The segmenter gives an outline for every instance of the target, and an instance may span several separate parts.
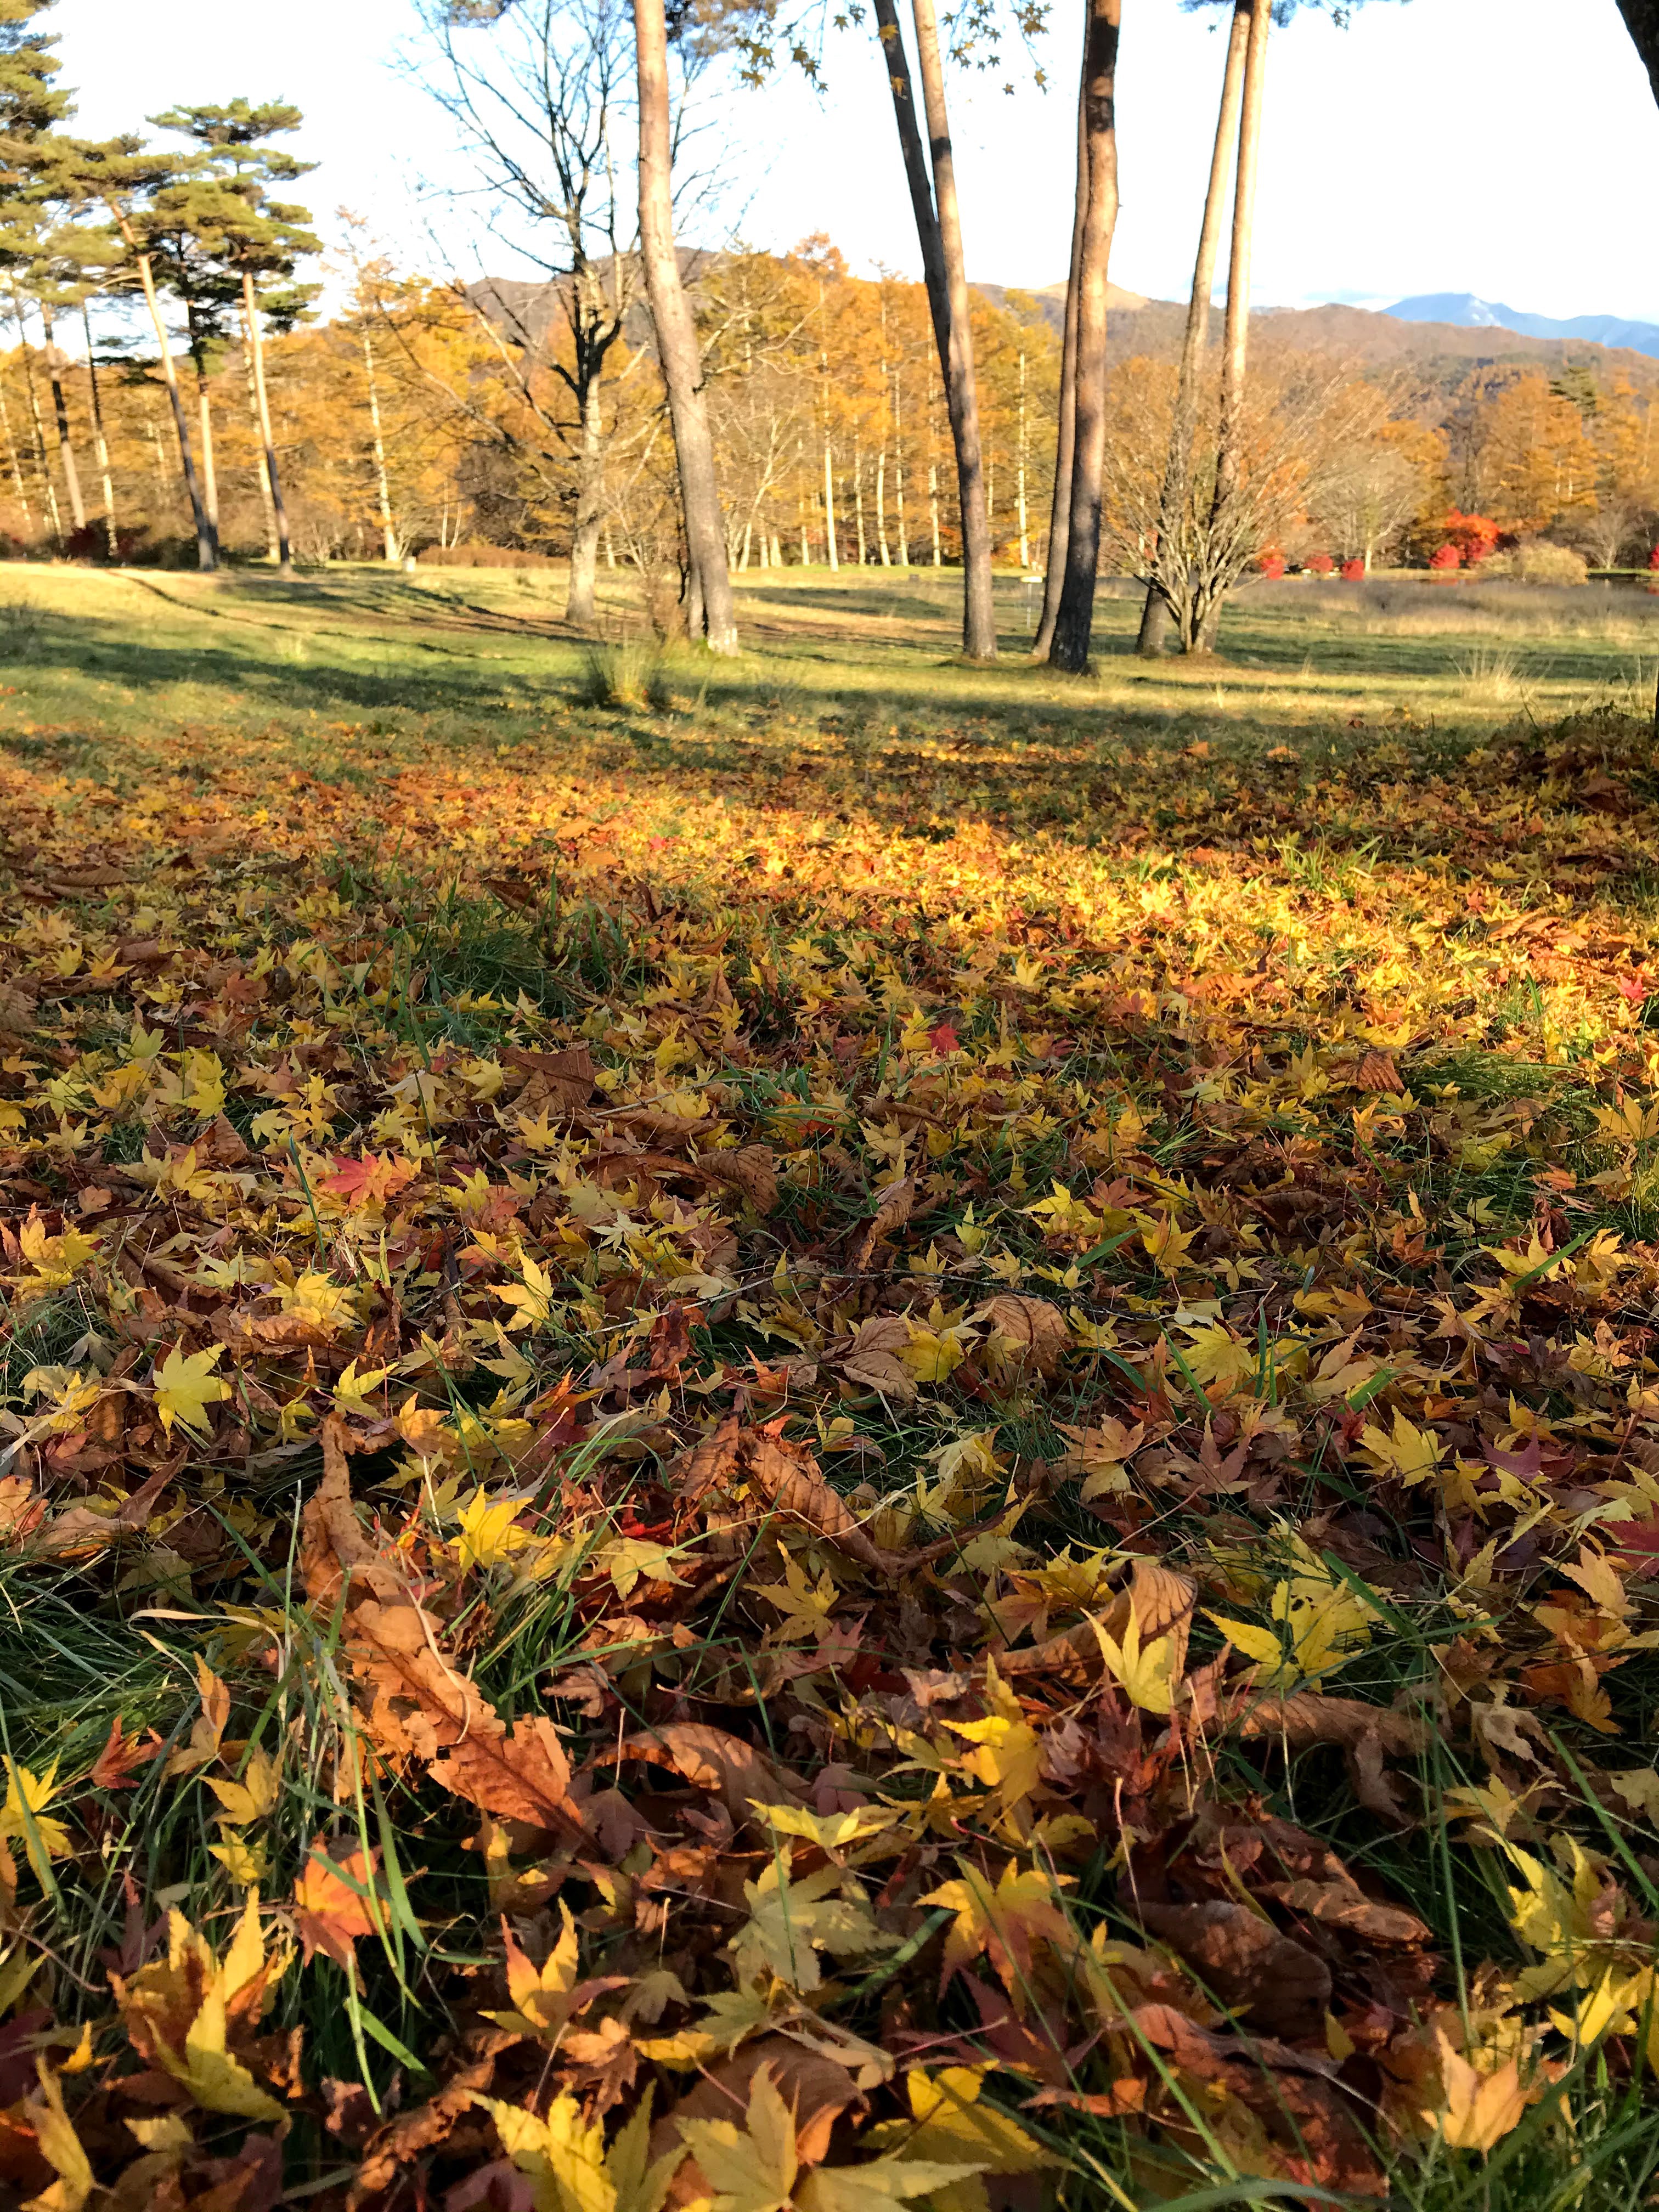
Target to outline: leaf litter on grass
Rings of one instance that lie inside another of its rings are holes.
[[[3,1262],[0,2178],[39,2204],[399,2206],[975,2208],[1152,2200],[1209,2185],[1449,2203],[1577,2148],[1639,2194],[1655,2011],[1659,1387],[1650,1186],[1659,1119],[1651,919],[1621,887],[1659,857],[1643,731],[1610,716],[1493,744],[1457,773],[1389,745],[1332,768],[1123,752],[1100,790],[1090,835],[862,809],[809,738],[783,788],[607,767],[574,738],[559,774],[434,749],[364,791],[273,764],[251,740],[191,731],[117,790],[31,759],[7,765],[0,1119]]]

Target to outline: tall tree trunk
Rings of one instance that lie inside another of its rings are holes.
[[[286,577],[293,573],[289,525],[277,466],[264,369],[262,333],[252,273],[245,270],[241,274],[244,316],[249,334],[259,433],[269,492],[276,520],[279,572]]]
[[[1083,672],[1089,662],[1099,549],[1107,388],[1107,311],[1109,254],[1119,204],[1115,108],[1115,76],[1122,0],[1090,0],[1083,72],[1086,204],[1079,265],[1073,446],[1066,568],[1050,656],[1052,663],[1072,672]]]
[[[949,375],[951,309],[949,289],[928,164],[917,120],[908,61],[894,0],[873,0],[879,44],[892,101],[922,263],[926,289],[942,373]]]
[[[95,456],[100,472],[108,556],[112,563],[119,560],[119,546],[108,448],[88,301],[84,296],[81,304],[86,344]]]
[[[160,307],[149,255],[139,251],[132,227],[117,202],[108,202],[124,240],[133,252],[158,349],[159,360],[173,412],[183,476],[192,509],[200,568],[209,572],[217,568],[218,548],[216,526],[204,503],[192,456],[185,409],[171,350],[170,342]]]
[[[1074,436],[1079,288],[1086,197],[1087,158],[1085,135],[1085,70],[1080,62],[1077,130],[1077,173],[1072,240],[1064,315],[1058,410],[1055,465],[1046,561],[1043,604],[1032,647],[1033,658],[1042,662],[1049,659],[1065,573],[1069,529]]]
[[[376,481],[378,508],[386,563],[393,564],[399,559],[399,547],[394,525],[391,502],[374,361],[369,331],[366,322],[362,333],[372,435],[372,450]]]
[[[681,279],[673,233],[671,165],[671,118],[664,0],[633,0],[638,80],[640,242],[647,293],[672,423],[689,553],[701,580],[704,635],[711,651],[735,655],[738,641],[721,512],[696,329]]]
[[[875,487],[877,534],[880,565],[886,568],[892,565],[886,529],[885,502],[885,482],[886,451],[884,442],[878,453]]]
[[[1272,20],[1272,0],[1249,0],[1250,22],[1243,76],[1224,334],[1216,477],[1211,520],[1212,538],[1218,533],[1238,494],[1241,481],[1249,324],[1249,301],[1255,198],[1258,171],[1265,80],[1266,48]],[[1218,593],[1207,609],[1196,642],[1200,650],[1213,650],[1218,629],[1221,601]]]
[[[17,325],[31,418],[34,460],[40,473],[52,539],[61,550],[64,534],[56,489],[47,459],[44,425],[27,338],[21,294],[14,277],[10,285],[15,316]]]
[[[1618,0],[1620,14],[1645,68],[1656,100],[1659,101],[1659,0]],[[1659,686],[1656,687],[1654,726],[1656,739],[1659,739]]]
[[[1251,13],[1249,0],[1236,0],[1230,35],[1212,161],[1186,326],[1176,400],[1159,508],[1159,546],[1169,546],[1181,529],[1189,487],[1192,441],[1195,433],[1202,361],[1206,343],[1228,176],[1238,121]],[[1169,602],[1154,582],[1148,585],[1136,650],[1145,658],[1160,657],[1170,636],[1173,619]]]
[[[63,358],[56,346],[51,306],[42,298],[40,306],[46,365],[52,394],[59,455],[75,532],[78,534],[85,528],[85,507],[70,435],[65,392],[63,381]]]
[[[272,491],[270,475],[259,434],[260,430],[251,341],[246,336],[246,323],[243,351],[247,404],[256,446],[257,473],[265,531],[267,557],[275,567],[280,558],[276,503]]]
[[[1018,355],[1018,399],[1017,439],[1017,487],[1016,501],[1020,564],[1023,575],[1030,566],[1026,469],[1027,452],[1026,356],[1023,349]]]
[[[826,428],[823,449],[823,494],[827,563],[832,572],[838,571],[840,565],[834,492],[832,451]]]
[[[565,618],[570,623],[591,627],[596,621],[596,571],[604,503],[604,457],[599,382],[596,377],[590,380],[580,398],[581,441],[577,460],[576,501],[572,535]]]
[[[0,430],[3,434],[6,453],[16,497],[26,528],[33,532],[33,516],[25,486],[18,450],[14,437],[3,386],[0,386]]]
[[[918,60],[930,145],[939,234],[950,307],[949,346],[944,366],[947,404],[956,456],[964,580],[963,651],[969,659],[994,659],[997,649],[989,524],[987,511],[969,295],[934,0],[913,0]]]

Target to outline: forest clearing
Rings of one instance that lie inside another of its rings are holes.
[[[609,643],[568,631],[557,574],[355,568],[310,577],[14,570],[0,608],[0,1178],[3,1177],[0,2181],[39,2204],[772,2208],[820,2212],[1367,2199],[1445,2208],[1645,2203],[1659,2166],[1643,2073],[1654,2061],[1659,1505],[1659,826],[1650,599],[1480,583],[1255,584],[1228,604],[1219,661],[1134,659],[1139,599],[1100,597],[1090,678],[1021,661],[1027,587],[997,578],[998,665],[958,658],[959,580],[795,568],[734,579],[744,650],[729,662],[649,643],[636,609],[600,602]]]

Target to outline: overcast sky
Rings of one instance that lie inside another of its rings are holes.
[[[1659,173],[1659,113],[1612,0],[1370,0],[1346,33],[1310,15],[1273,34],[1255,280],[1262,304],[1387,303],[1406,294],[1462,290],[1548,315],[1607,313],[1659,321],[1659,259],[1650,198]],[[422,252],[416,181],[453,173],[442,119],[390,64],[412,22],[410,0],[282,0],[273,7],[167,0],[161,13],[129,0],[58,0],[62,82],[78,88],[81,131],[112,133],[172,103],[284,96],[308,118],[294,149],[323,165],[304,187],[326,231],[331,210],[349,204],[412,258]],[[918,266],[891,121],[867,30],[832,44],[825,100],[790,81],[726,102],[738,155],[727,216],[753,246],[786,246],[810,231],[828,230],[857,270]],[[1222,58],[1221,35],[1171,0],[1125,0],[1119,91],[1122,209],[1112,262],[1116,283],[1164,298],[1188,287]],[[1042,55],[1053,89],[1020,82],[1012,96],[972,76],[957,79],[952,95],[969,270],[977,279],[1038,287],[1063,277],[1069,234],[1078,13],[1059,8]]]

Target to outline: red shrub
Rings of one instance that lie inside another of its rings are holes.
[[[1329,576],[1334,572],[1336,565],[1333,558],[1328,552],[1321,551],[1309,557],[1304,564],[1305,572],[1322,578]]]
[[[1258,556],[1255,564],[1258,573],[1267,579],[1276,580],[1285,576],[1287,564],[1283,552],[1276,545],[1269,545]]]
[[[1364,559],[1352,558],[1343,562],[1340,573],[1343,580],[1359,580],[1364,579],[1366,572]]]
[[[1659,545],[1656,545],[1649,557],[1648,566],[1650,570],[1659,571]]]
[[[1456,548],[1465,566],[1476,567],[1496,548],[1500,534],[1498,526],[1488,517],[1474,514],[1466,514],[1455,508],[1448,512],[1443,526],[1447,541]]]
[[[1449,542],[1442,544],[1431,557],[1429,566],[1431,570],[1443,573],[1449,572],[1461,568],[1463,556],[1456,545]]]

